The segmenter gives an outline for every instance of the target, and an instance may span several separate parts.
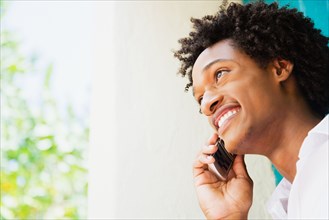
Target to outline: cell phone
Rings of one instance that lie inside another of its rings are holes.
[[[234,160],[236,156],[235,154],[230,154],[232,153],[227,152],[224,141],[220,138],[219,138],[216,143],[218,150],[212,155],[215,159],[215,161],[214,163],[210,165],[210,167],[212,170],[220,179],[225,180],[226,180],[229,172],[232,167]]]

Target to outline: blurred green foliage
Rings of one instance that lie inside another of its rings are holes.
[[[1,192],[0,209],[0,219],[85,219],[87,214],[87,182],[86,155],[89,132],[88,124],[86,119],[77,118],[72,107],[68,107],[64,114],[60,111],[51,92],[51,79],[53,71],[53,65],[41,66],[37,57],[22,55],[20,43],[16,40],[13,33],[1,28],[1,139],[1,157],[0,186]],[[34,86],[29,84],[30,80],[35,78],[42,79],[38,100],[31,99],[29,91]],[[4,15],[3,1],[1,1],[1,19]]]

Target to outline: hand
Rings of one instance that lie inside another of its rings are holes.
[[[215,159],[211,156],[209,156],[217,151],[217,147],[215,144],[218,137],[216,133],[207,141],[207,146],[203,147],[196,160],[194,163],[193,168],[194,182],[200,206],[207,219],[247,219],[248,212],[252,204],[253,188],[253,182],[247,172],[243,155],[237,155],[235,159],[231,170],[226,181],[221,180],[208,169],[208,164],[214,163]]]

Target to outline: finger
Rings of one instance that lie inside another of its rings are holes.
[[[204,146],[202,149],[202,153],[205,154],[214,154],[218,149],[219,148],[215,145],[206,145],[208,146]]]
[[[202,154],[200,158],[200,162],[201,161],[205,164],[210,164],[215,162],[215,160],[213,156],[212,155]]]
[[[214,145],[216,142],[218,138],[218,137],[217,133],[215,133],[211,135],[207,142],[207,145]]]
[[[214,162],[215,160],[212,156],[200,153],[194,162],[193,167],[193,175],[196,176],[200,175],[202,173],[206,170],[208,170],[208,164],[210,164]]]

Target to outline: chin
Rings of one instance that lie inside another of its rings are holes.
[[[226,150],[230,153],[237,154],[239,151],[238,142],[236,138],[233,139],[229,137],[223,137],[223,138],[225,145]]]
[[[243,134],[235,132],[233,133],[235,134],[229,134],[223,135],[223,139],[225,143],[225,147],[227,151],[231,153],[240,155],[241,154],[246,154],[250,145],[250,143],[248,146],[247,139],[248,134]]]

